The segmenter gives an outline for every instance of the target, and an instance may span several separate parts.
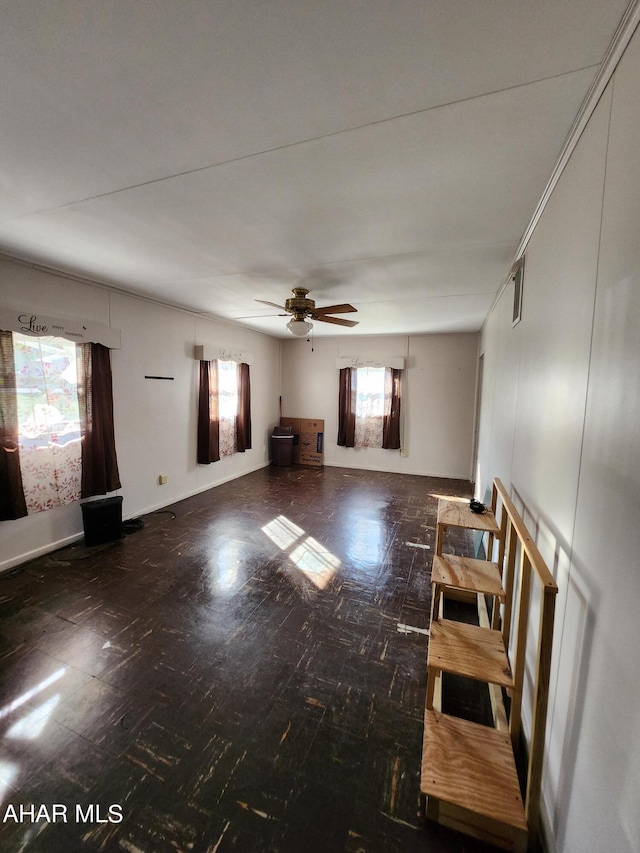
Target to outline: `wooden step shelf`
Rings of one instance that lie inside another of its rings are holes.
[[[427,665],[427,689],[421,782],[426,817],[509,850],[522,851],[534,846],[537,838],[555,603],[557,586],[500,479],[494,479],[490,506],[485,513],[472,513],[467,502],[443,499],[439,501],[435,550],[432,567],[432,614]],[[444,672],[488,683],[495,726],[482,726],[441,713],[442,676]],[[514,751],[519,745],[525,666],[535,670],[529,731],[527,777],[523,800],[516,771]],[[486,538],[487,561],[442,552],[449,527],[480,531]],[[444,598],[466,596],[478,604],[478,625],[444,619]],[[538,584],[539,594],[533,598],[539,619],[535,661],[526,659],[533,582]],[[505,689],[511,698],[508,718],[501,698]],[[487,600],[494,602],[491,617],[487,609]]]
[[[448,527],[456,527],[482,531],[491,537],[500,536],[500,527],[495,516],[494,507],[483,513],[474,513],[469,508],[469,503],[465,501],[444,499],[440,498],[438,508],[436,545],[435,552],[438,554],[442,553],[442,539]],[[490,539],[487,553],[490,553],[493,539]]]
[[[423,750],[421,773],[421,792],[428,800],[427,817],[453,829],[469,834],[500,847],[520,852],[526,850],[528,833],[526,816],[509,735],[481,725],[446,715],[434,710],[426,710],[425,715]]]
[[[443,593],[455,598],[463,598],[455,593],[461,591],[469,593],[467,600],[475,601],[475,596],[480,594],[494,598],[492,625],[496,625],[499,617],[497,608],[505,601],[505,592],[503,588],[500,568],[498,563],[448,554],[440,554],[436,553],[433,560],[431,581],[433,586],[432,607],[432,616],[439,613],[440,599]]]
[[[431,622],[428,652],[428,671],[426,709],[433,708],[433,694],[436,678],[441,672],[445,672],[494,684],[511,689],[513,685],[510,665],[500,631],[465,623],[442,619]]]

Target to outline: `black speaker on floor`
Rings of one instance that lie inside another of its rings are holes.
[[[122,496],[115,496],[82,504],[82,509],[85,543],[88,548],[121,538],[123,534],[122,517]]]

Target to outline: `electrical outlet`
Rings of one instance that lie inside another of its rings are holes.
[[[406,448],[401,448],[401,449],[400,453],[401,457],[406,457],[408,456],[408,452]]]
[[[158,477],[158,483],[159,485],[163,485],[167,483],[168,482],[168,478],[167,474],[160,474]]]

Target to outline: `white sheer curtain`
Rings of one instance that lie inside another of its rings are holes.
[[[392,383],[391,371],[383,367],[377,368],[369,368],[365,367],[356,369],[356,388],[355,447],[370,447],[381,448],[383,444],[384,415],[390,411],[391,405]]]
[[[237,422],[238,400],[238,387],[237,366],[236,362],[218,360],[218,389],[220,436],[220,457],[229,456],[237,452]]]
[[[13,333],[20,443],[20,466],[26,504],[29,512],[37,512],[76,501],[80,499],[82,470],[80,421],[77,390],[76,347],[74,343],[55,337],[34,337]]]

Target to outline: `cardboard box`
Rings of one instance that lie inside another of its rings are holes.
[[[299,458],[299,464],[308,466],[321,467],[323,464],[323,455],[317,453],[301,451]]]
[[[294,464],[318,466],[323,465],[324,419],[307,419],[282,417],[280,421],[280,426],[292,426],[294,434],[293,457]]]

